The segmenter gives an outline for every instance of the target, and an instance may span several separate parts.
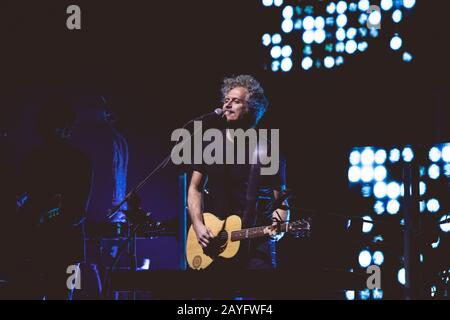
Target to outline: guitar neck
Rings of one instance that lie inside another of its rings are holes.
[[[247,239],[261,237],[267,235],[268,233],[267,229],[271,227],[272,226],[260,226],[262,227],[257,227],[244,229],[236,231],[231,232],[231,241],[239,241]],[[283,223],[282,222],[280,230],[287,230],[288,226],[288,223]]]

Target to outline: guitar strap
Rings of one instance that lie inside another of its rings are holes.
[[[252,156],[254,161],[252,161],[250,167],[250,171],[248,180],[246,196],[246,207],[244,212],[243,221],[243,228],[249,228],[254,227],[256,223],[257,213],[256,215],[257,207],[257,201],[259,188],[260,174],[259,151],[259,146],[257,146],[253,152]]]

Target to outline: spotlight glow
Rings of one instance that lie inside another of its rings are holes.
[[[294,26],[294,24],[292,20],[290,19],[285,19],[282,23],[281,27],[284,33],[289,33],[293,30]]]
[[[293,65],[292,60],[289,58],[284,58],[281,62],[281,69],[283,72],[287,72],[290,71]]]
[[[426,189],[426,184],[422,181],[420,181],[419,186],[419,192],[420,196],[422,196],[426,193],[427,187]]]
[[[385,198],[387,194],[387,187],[386,183],[382,182],[377,182],[374,186],[374,190],[373,192],[375,197],[379,199]]]
[[[336,6],[335,3],[332,2],[328,4],[326,8],[326,10],[330,15],[334,14],[335,10],[336,10]]]
[[[440,167],[438,165],[434,164],[432,164],[428,169],[428,174],[430,178],[434,180],[439,178],[440,174]]]
[[[374,210],[377,215],[380,215],[385,212],[384,203],[381,201],[376,201],[374,205]]]
[[[369,166],[373,164],[375,160],[375,155],[373,150],[369,148],[366,148],[361,154],[361,161],[362,165],[367,166]]]
[[[367,250],[364,250],[360,252],[358,259],[360,266],[364,268],[368,267],[371,263],[372,259],[372,257],[371,253]]]
[[[337,3],[336,10],[338,14],[340,14],[344,13],[347,9],[348,7],[346,2],[344,1],[340,1]]]
[[[337,16],[336,23],[338,27],[343,27],[347,24],[348,20],[346,15],[345,14],[341,14]]]
[[[390,151],[389,160],[393,163],[398,162],[400,159],[400,150],[395,148]]]
[[[372,259],[373,257],[373,263],[377,265],[379,265],[383,264],[384,260],[384,255],[381,251],[378,251],[374,252]]]
[[[304,18],[303,23],[303,28],[306,30],[312,30],[314,28],[315,22],[314,18],[310,16],[308,16]]]
[[[374,177],[376,181],[382,181],[386,179],[387,175],[387,171],[385,167],[383,166],[377,166],[374,171]]]
[[[282,40],[282,38],[280,34],[276,33],[277,34],[272,35],[272,43],[275,44],[280,44]]]
[[[443,232],[447,233],[450,232],[450,214],[445,214],[447,215],[442,216],[440,220],[440,228]],[[448,221],[444,223],[443,223],[444,221]]]
[[[406,269],[402,268],[398,271],[397,278],[399,283],[403,285],[405,285],[405,270]]]
[[[361,155],[359,151],[358,151],[355,150],[350,153],[349,160],[351,165],[358,165],[360,163]]]
[[[395,10],[392,15],[392,18],[395,23],[400,23],[402,19],[402,11],[400,10]]]
[[[327,56],[326,58],[325,56],[324,63],[325,67],[329,69],[333,67],[334,67],[335,63],[335,61],[333,57],[329,56]]]
[[[414,157],[414,155],[413,151],[410,147],[406,147],[403,149],[402,156],[404,161],[407,162],[411,162]]]
[[[380,24],[381,22],[382,17],[380,12],[377,10],[375,10],[371,12],[368,18],[369,24],[372,26],[376,26]]]
[[[414,0],[403,0],[403,4],[405,8],[410,9],[416,4],[416,1]]]
[[[393,6],[393,1],[391,0],[381,0],[381,8],[386,11],[389,11]]]
[[[316,17],[315,21],[314,25],[315,23],[315,28],[319,30],[322,29],[324,29],[325,25],[325,19],[323,17],[319,16],[320,17]]]
[[[264,34],[262,38],[262,42],[264,46],[269,46],[271,42],[271,36],[267,33],[265,34]]]
[[[324,42],[326,38],[326,34],[324,30],[322,29],[318,30],[317,29],[314,33],[314,41],[319,44],[323,43]]]
[[[429,152],[429,157],[430,161],[434,162],[438,162],[441,158],[441,151],[436,147],[432,147]]]
[[[287,45],[286,45],[282,47],[281,51],[281,55],[286,58],[286,57],[290,57],[292,53],[292,49],[291,46]]]
[[[436,199],[429,199],[426,205],[428,211],[432,213],[435,213],[439,211],[440,207],[439,201]]]
[[[301,62],[302,67],[304,70],[308,70],[312,68],[313,64],[313,60],[309,57],[305,57],[304,59],[303,57],[302,64]]]
[[[395,182],[392,182],[387,185],[387,194],[390,199],[397,199],[400,195],[400,186],[399,184]]]
[[[286,19],[291,19],[293,17],[294,11],[292,6],[287,6],[283,9],[282,14],[283,18]]]
[[[363,166],[361,170],[361,180],[366,183],[372,181],[374,177],[374,170],[372,166]]]
[[[360,0],[358,4],[359,11],[360,10],[364,12],[368,11],[370,7],[370,3],[369,0]]]
[[[281,55],[281,47],[279,46],[276,46],[272,47],[272,48],[270,53],[273,59],[278,59]]]
[[[365,233],[369,233],[373,228],[373,219],[369,216],[364,216],[363,219],[364,221],[362,227],[362,232]],[[372,221],[370,222],[365,222],[367,221]]]
[[[308,30],[304,32],[302,37],[304,42],[307,44],[310,44],[314,42],[315,36],[315,32],[311,30]]]
[[[387,212],[392,215],[394,215],[398,213],[400,208],[400,203],[396,200],[390,200],[387,204]]]
[[[442,150],[442,157],[443,161],[448,162],[450,162],[450,145],[446,145]]]
[[[391,39],[390,44],[391,49],[395,51],[399,50],[402,46],[402,42],[403,42],[401,38],[397,35]]]
[[[375,154],[375,162],[380,165],[385,163],[385,162],[387,158],[387,154],[385,150],[381,149],[379,150],[377,150]]]

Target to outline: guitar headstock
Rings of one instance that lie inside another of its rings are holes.
[[[288,228],[288,232],[294,236],[296,238],[302,238],[309,237],[311,232],[311,218],[303,218],[289,223]]]

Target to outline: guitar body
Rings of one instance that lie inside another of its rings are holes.
[[[187,236],[186,253],[187,262],[192,269],[199,270],[207,268],[217,257],[230,258],[234,257],[239,252],[240,241],[231,241],[231,232],[240,230],[242,227],[242,223],[240,217],[236,215],[229,216],[226,220],[221,220],[209,212],[203,214],[205,224],[219,240],[211,243],[212,249],[206,250],[198,243],[197,238],[192,226],[190,228]]]

